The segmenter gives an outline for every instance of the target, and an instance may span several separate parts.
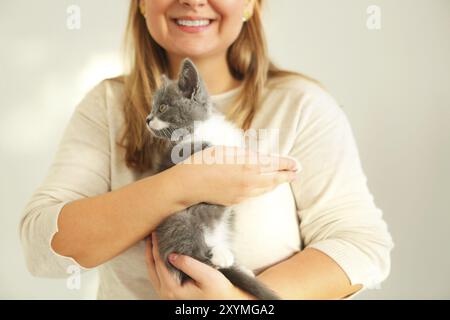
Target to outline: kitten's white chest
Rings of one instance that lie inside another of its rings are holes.
[[[218,113],[214,113],[205,121],[195,123],[193,134],[186,136],[183,142],[204,141],[211,143],[213,145],[221,145],[243,147],[244,145],[243,132],[232,123],[226,120],[224,115]]]

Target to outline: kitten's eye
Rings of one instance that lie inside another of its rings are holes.
[[[162,103],[159,107],[159,111],[161,112],[165,112],[167,110],[168,106],[169,105],[163,104]]]

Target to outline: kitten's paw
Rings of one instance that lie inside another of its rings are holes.
[[[234,257],[231,251],[227,248],[223,246],[216,246],[211,249],[212,256],[211,261],[214,265],[220,268],[226,268],[232,266],[234,262]]]

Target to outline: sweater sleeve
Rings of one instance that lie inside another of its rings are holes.
[[[109,135],[106,108],[105,85],[103,81],[90,91],[76,107],[64,132],[51,165],[43,182],[34,192],[25,207],[19,227],[20,236],[28,270],[32,275],[42,277],[68,277],[68,268],[74,265],[79,267],[81,271],[88,270],[78,264],[74,259],[57,254],[50,245],[52,239],[58,228],[57,224],[59,215],[65,204],[81,198],[90,197],[105,193],[110,190],[110,150]]]
[[[362,284],[364,289],[373,288],[381,283],[390,273],[390,252],[394,245],[386,224],[382,217],[382,212],[375,204],[367,185],[367,180],[361,165],[356,143],[346,115],[333,98],[323,91],[305,96],[301,104],[300,118],[298,122],[296,138],[290,154],[300,162],[303,169],[296,180],[291,185],[296,201],[300,225],[300,232],[304,246],[322,251],[334,260],[344,271],[352,284]]]

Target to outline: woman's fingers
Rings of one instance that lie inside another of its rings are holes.
[[[203,263],[191,257],[184,255],[170,254],[169,259],[170,263],[178,269],[182,271],[188,275],[196,282],[199,287],[202,287],[207,284],[213,282],[214,277],[218,271],[210,266]]]
[[[152,248],[152,244],[151,237],[146,238],[146,250],[145,248],[146,254],[146,260],[148,271],[149,277],[155,289],[159,290],[160,286],[160,282],[156,270],[155,262],[153,257]]]
[[[153,231],[151,235],[152,241],[152,253],[155,264],[155,270],[157,275],[160,282],[161,283],[165,282],[162,276],[162,262],[159,255],[159,251],[157,241],[156,236],[154,232]]]
[[[279,172],[263,173],[258,175],[255,179],[255,185],[256,185],[260,188],[273,188],[283,183],[288,183],[296,179],[297,178],[297,174],[296,172],[288,171],[277,171]]]
[[[151,233],[152,248],[152,252],[153,258],[155,262],[155,264],[156,266],[159,262],[160,264],[160,259],[158,250],[158,246],[156,236],[154,232]]]
[[[175,277],[170,273],[165,264],[160,257],[158,248],[158,244],[156,236],[156,234],[152,232],[153,253],[157,274],[161,283],[164,283],[164,286],[169,290],[175,290],[179,285],[175,279]]]
[[[225,205],[235,204],[240,202],[247,198],[264,193],[273,189],[278,185],[286,182],[290,182],[296,178],[295,172],[299,172],[302,168],[296,159],[289,156],[282,156],[275,154],[265,154],[246,148],[219,146],[212,146],[194,154],[200,159],[191,156],[188,163],[197,163],[211,166],[204,166],[194,172],[190,169],[183,172],[194,179],[185,179],[190,180],[196,179],[202,184],[203,188],[194,188],[199,191],[193,191],[192,198],[196,203],[201,202],[206,202]]]
[[[250,151],[244,154],[240,153],[235,160],[236,160],[236,164],[242,163],[240,164],[254,165],[258,167],[258,172],[262,172],[287,171],[296,171],[300,169],[300,165],[298,161],[294,158],[289,156],[283,156],[275,154],[267,154]]]
[[[202,157],[204,161],[210,164],[214,163],[219,164],[240,164],[253,165],[257,166],[260,172],[268,172],[288,170],[289,171],[296,171],[300,169],[300,164],[295,158],[288,156],[284,156],[273,153],[269,154],[260,153],[247,148],[243,148],[223,146],[216,146],[207,149],[202,153],[198,153],[197,156]]]
[[[280,172],[265,173],[261,174],[254,181],[254,185],[258,187],[252,188],[247,196],[252,197],[258,196],[271,191],[279,185],[283,183],[289,183],[297,178],[297,172],[284,171]]]
[[[294,171],[292,172],[298,171],[301,169],[298,161],[294,158],[287,156],[281,156],[273,154],[271,155],[265,155],[261,154],[258,161],[259,167],[259,172],[262,173],[281,171]]]

